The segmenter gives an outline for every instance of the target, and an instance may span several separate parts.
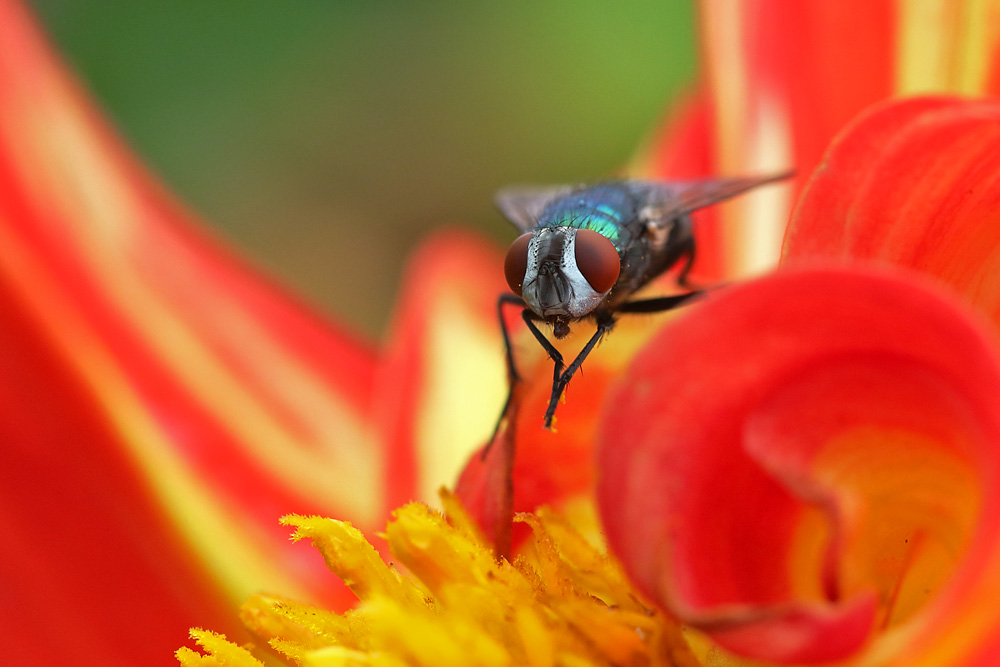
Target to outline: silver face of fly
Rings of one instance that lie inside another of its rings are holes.
[[[676,307],[701,294],[688,286],[687,277],[695,256],[695,242],[690,214],[698,209],[727,199],[759,186],[789,177],[790,172],[772,176],[683,182],[619,181],[579,187],[517,188],[498,193],[497,204],[503,214],[522,232],[505,255],[505,276],[513,294],[500,295],[498,309],[511,304],[522,308],[522,320],[555,364],[553,385],[544,425],[549,429],[561,394],[588,354],[613,327],[619,314],[662,312]],[[572,324],[584,318],[594,320],[598,329],[569,366],[564,367],[562,355],[534,323],[542,322],[552,326],[555,339],[565,338]],[[630,301],[634,292],[674,266],[680,266],[676,282],[686,293]],[[501,312],[501,328],[505,343],[511,391],[497,429],[510,413],[514,385],[521,380],[514,361],[510,338]]]
[[[544,319],[550,321],[561,318],[576,319],[583,317],[593,311],[610,290],[611,285],[599,292],[594,288],[581,271],[576,255],[578,229],[570,227],[552,227],[534,231],[528,244],[526,269],[521,289],[521,296],[529,308]],[[614,262],[618,265],[618,258],[615,252]]]

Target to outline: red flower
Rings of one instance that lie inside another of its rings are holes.
[[[1000,616],[992,602],[1000,592],[1000,498],[995,489],[1000,470],[1000,365],[995,281],[1000,223],[1000,104],[933,98],[888,104],[859,120],[836,142],[804,192],[786,239],[783,271],[724,291],[670,323],[640,352],[610,397],[599,440],[599,502],[612,547],[640,586],[685,621],[736,653],[776,662],[814,663],[853,658],[884,664],[988,664],[997,659]],[[861,260],[876,260],[907,269],[872,268]],[[957,296],[980,311],[972,314]]]
[[[705,3],[702,13],[708,64],[705,87],[674,118],[665,139],[643,160],[644,173],[686,178],[712,172],[757,173],[798,165],[797,198],[768,193],[712,211],[698,222],[701,280],[727,279],[773,267],[792,202],[800,198],[784,247],[784,265],[777,274],[723,291],[670,320],[642,349],[609,391],[603,385],[569,397],[602,405],[598,443],[599,502],[611,546],[646,593],[722,646],[754,658],[777,662],[851,660],[881,664],[992,664],[999,623],[991,601],[1000,593],[995,486],[997,472],[996,269],[1000,164],[996,104],[935,97],[889,103],[842,130],[863,107],[893,95],[924,90],[995,91],[1000,80],[996,34],[980,29],[994,22],[995,6],[956,3],[930,21],[919,3],[778,3],[763,1],[729,5]],[[536,502],[565,503],[584,483],[515,499],[515,506],[529,510]],[[520,460],[515,463],[515,489],[552,475]],[[567,448],[562,458],[557,443],[546,457],[551,467],[579,457],[580,448]],[[543,434],[518,435],[518,452],[538,451]],[[633,350],[616,336],[599,352]],[[828,141],[843,131],[833,149],[820,160]]]
[[[0,0],[0,280],[4,373],[0,373],[5,599],[0,623],[15,640],[4,656],[18,664],[59,664],[91,657],[110,664],[165,662],[192,623],[236,634],[230,609],[260,588],[343,607],[346,589],[317,574],[321,559],[291,545],[275,518],[288,512],[336,515],[368,531],[380,528],[387,509],[413,496],[426,498],[456,475],[471,446],[487,437],[503,397],[503,363],[493,312],[502,283],[499,256],[480,242],[449,232],[430,242],[415,260],[392,334],[382,352],[321,321],[194,228],[191,217],[136,164],[46,50],[30,20],[14,0]],[[517,507],[589,496],[595,433],[601,432],[603,510],[615,549],[650,595],[728,647],[769,659],[820,659],[857,654],[904,664],[945,664],[992,656],[998,565],[995,533],[996,419],[990,399],[997,374],[992,330],[962,309],[941,282],[994,321],[995,107],[935,99],[886,109],[855,126],[817,173],[796,214],[785,255],[805,266],[722,292],[655,334],[668,317],[622,325],[574,381],[556,435],[539,428],[551,368],[531,340],[519,356],[526,376],[517,431]],[[1000,87],[984,2],[963,13],[946,13],[938,65],[922,57],[929,38],[907,3],[779,3],[761,0],[732,6],[705,3],[706,83],[672,127],[673,149],[653,147],[648,168],[661,177],[764,172],[796,164],[800,191],[833,133],[871,101],[918,88],[919,74],[930,71],[935,86],[974,92]],[[702,280],[735,277],[772,266],[793,196],[777,191],[703,216],[700,232]],[[861,256],[920,270],[924,278],[852,265]],[[466,493],[477,491],[477,458],[466,472]],[[873,452],[878,466],[848,465]],[[642,513],[644,507],[667,498],[663,511]],[[703,448],[675,450],[700,437]]]

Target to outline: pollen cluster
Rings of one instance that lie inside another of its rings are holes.
[[[548,510],[517,517],[529,526],[533,535],[526,554],[511,562],[498,561],[452,497],[444,494],[448,518],[417,502],[397,509],[384,534],[396,565],[386,564],[360,532],[345,522],[315,517],[288,516],[282,522],[296,528],[294,539],[311,539],[333,571],[353,590],[360,604],[343,615],[284,599],[256,596],[244,603],[241,618],[253,635],[271,648],[238,647],[216,633],[193,629],[192,635],[204,653],[182,647],[176,654],[182,665],[262,666],[275,653],[291,665],[332,666],[475,665],[581,666],[586,665],[697,665],[678,624],[641,602],[615,564],[574,530],[565,519]]]

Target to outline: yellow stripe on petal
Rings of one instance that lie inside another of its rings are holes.
[[[469,310],[457,293],[447,293],[427,303],[434,310],[427,314],[427,329],[424,340],[426,373],[416,427],[416,453],[419,463],[418,498],[428,501],[435,499],[441,483],[456,480],[471,453],[489,439],[502,408],[506,389],[503,349],[497,320],[486,320]]]
[[[727,264],[733,277],[744,277],[762,273],[775,267],[779,259],[787,221],[792,207],[792,184],[788,183],[762,189],[721,205]],[[742,125],[740,160],[723,166],[725,173],[736,175],[759,175],[779,173],[794,163],[791,133],[792,125],[783,102],[765,92],[755,98],[755,108],[751,113],[755,126]]]
[[[700,3],[704,39],[708,47],[705,51],[706,73],[714,96],[716,169],[721,175],[750,176],[781,172],[794,165],[791,131],[792,127],[785,101],[779,97],[780,91],[768,88],[768,82],[755,80],[746,55],[747,45],[744,32],[749,21],[747,4],[736,0]],[[720,205],[725,244],[725,260],[728,275],[734,278],[756,274],[773,268],[778,261],[786,223],[792,206],[790,184],[752,193]]]
[[[78,253],[106,297],[186,387],[245,447],[245,451],[284,483],[325,506],[333,507],[361,522],[372,521],[381,508],[376,500],[382,497],[379,449],[358,415],[346,410],[344,397],[338,395],[300,360],[276,341],[236,305],[220,298],[216,306],[230,336],[257,357],[255,366],[268,374],[259,381],[281,387],[287,399],[282,407],[292,411],[313,429],[308,441],[277,419],[272,405],[267,404],[209,348],[203,336],[135,264],[134,239],[144,226],[155,226],[163,222],[115,177],[122,168],[113,162],[88,126],[77,102],[62,91],[51,92],[66,97],[48,102],[59,114],[32,116],[30,109],[11,126],[21,129],[12,139],[34,191],[33,202],[45,211],[55,226],[50,234],[59,235]],[[331,484],[331,470],[350,483]],[[72,220],[86,220],[86,224],[66,224]],[[23,289],[33,289],[29,281]]]
[[[364,523],[377,516],[383,496],[380,451],[368,429],[333,388],[240,307],[221,285],[199,284],[193,288],[215,296],[216,324],[224,320],[233,353],[256,373],[261,386],[278,387],[282,402],[262,393],[237,372],[232,359],[222,359],[205,322],[191,316],[143,262],[142,251],[155,255],[145,234],[185,223],[184,216],[129,159],[120,145],[91,113],[76,89],[36,44],[24,43],[24,63],[0,62],[7,85],[0,121],[0,147],[13,167],[0,211],[0,277],[39,328],[40,344],[64,360],[65,374],[87,389],[117,446],[130,457],[162,511],[196,555],[195,559],[232,599],[242,599],[263,585],[304,596],[291,573],[280,572],[259,527],[230,499],[207,485],[169,430],[186,425],[165,422],[161,406],[150,404],[137,377],[148,363],[167,383],[175,381],[189,399],[237,443],[234,454],[247,457],[285,487]],[[128,361],[107,333],[135,342],[141,362]],[[331,483],[332,474],[351,483]]]
[[[184,224],[186,215],[135,165],[113,135],[90,110],[81,93],[30,34],[9,36],[24,42],[5,46],[22,57],[3,60],[4,103],[0,120],[0,139],[17,170],[11,186],[20,188],[43,242],[56,245],[81,266],[86,279],[151,349],[150,356],[162,362],[204,407],[246,447],[244,452],[283,483],[322,505],[361,521],[370,521],[383,510],[378,500],[383,497],[381,464],[375,439],[355,409],[299,356],[280,342],[218,285],[199,283],[190,288],[211,297],[215,319],[195,322],[144,261],[158,249],[148,247],[150,233],[175,223]],[[258,386],[281,388],[264,397],[222,360],[208,338],[222,337]],[[20,233],[27,221],[8,220],[4,223]],[[331,470],[351,484],[330,484]],[[35,289],[32,280],[20,280],[22,292]],[[297,433],[286,421],[305,425]],[[191,267],[177,266],[180,275]]]
[[[715,134],[718,153],[717,158],[721,165],[731,166],[739,163],[742,159],[741,151],[745,136],[745,121],[751,114],[748,84],[749,77],[748,65],[743,53],[745,47],[743,36],[746,5],[740,0],[718,0],[713,2],[704,2],[699,5],[702,37],[705,46],[702,50],[708,80],[715,98]]]
[[[897,40],[899,53],[896,63],[896,88],[899,95],[949,91],[972,95],[984,92],[1000,36],[1000,3],[995,0],[896,0],[899,19]]]
[[[143,402],[105,346],[80,317],[71,301],[54,285],[50,275],[10,232],[10,221],[0,219],[0,278],[11,285],[22,283],[24,304],[41,324],[54,349],[65,357],[67,369],[71,369],[93,390],[95,399],[142,471],[157,496],[163,499],[162,510],[171,518],[227,594],[234,599],[244,598],[266,581],[289,592],[300,590],[293,580],[274,568],[267,554],[261,553],[253,533],[240,526],[229,511],[191,472],[178,455],[176,449],[150,410],[151,406]]]

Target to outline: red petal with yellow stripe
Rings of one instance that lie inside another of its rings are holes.
[[[68,664],[84,656],[110,664],[165,664],[182,633],[193,623],[231,628],[231,615],[223,610],[263,587],[338,602],[347,591],[322,576],[322,560],[291,546],[275,518],[289,511],[341,515],[365,527],[380,523],[385,509],[382,450],[367,417],[375,370],[373,349],[308,312],[193,226],[192,219],[133,159],[51,55],[19,3],[3,0],[0,4],[0,328],[4,372],[0,373],[0,488],[2,527],[0,567],[9,579],[0,622],[13,641],[5,657],[17,664]]]
[[[552,363],[526,330],[517,340],[517,360],[523,379],[517,386],[512,397],[514,408],[510,416],[512,423],[500,429],[484,460],[481,451],[470,457],[457,482],[456,494],[489,538],[501,544],[508,540],[512,513],[533,511],[544,505],[566,509],[570,502],[590,493],[594,480],[593,440],[600,408],[614,369],[591,356],[585,372],[574,377],[564,402],[558,406],[555,428],[551,431],[543,428],[543,417],[551,394],[552,380]],[[530,534],[525,525],[513,525],[513,544],[515,548]],[[509,480],[505,470],[510,465],[513,482],[513,496],[508,498],[506,486]],[[506,428],[510,428],[514,452],[505,449]],[[579,344],[585,336],[575,335],[570,339]],[[511,463],[506,457],[512,453],[515,457]],[[509,508],[502,506],[507,500],[512,504]]]
[[[696,94],[690,95],[677,102],[647,147],[641,152],[630,173],[630,177],[664,180],[691,180],[708,178],[717,173],[715,136],[712,124],[712,111],[705,91],[699,90]],[[721,224],[716,207],[709,207],[695,212],[693,216],[695,235],[698,242],[698,251],[691,275],[693,284],[710,284],[727,278]],[[674,287],[669,281],[672,277],[657,282]]]
[[[667,325],[639,354],[608,399],[598,443],[599,503],[611,547],[645,593],[723,646],[742,655],[780,663],[812,663],[877,656],[887,664],[955,664],[1000,627],[1000,611],[982,605],[999,593],[996,571],[1000,570],[1000,407],[1000,362],[995,335],[953,300],[907,275],[857,268],[790,269],[719,293]]]
[[[709,122],[712,173],[730,176],[758,175],[796,169],[798,176],[787,188],[770,188],[723,205],[714,212],[720,230],[713,253],[722,255],[728,279],[772,269],[780,254],[781,240],[793,202],[832,138],[862,109],[893,94],[893,78],[898,66],[895,33],[901,28],[896,3],[883,0],[868,2],[806,2],[789,4],[778,0],[752,0],[737,3],[699,2],[699,30],[702,46],[704,104]]]
[[[417,250],[406,270],[390,333],[379,366],[372,408],[373,423],[377,424],[387,445],[388,489],[393,507],[416,498],[433,503],[441,485],[453,483],[473,449],[488,439],[503,405],[506,382],[504,374],[503,345],[497,317],[497,297],[506,290],[502,269],[502,253],[485,239],[457,230],[446,230],[431,237]]]

